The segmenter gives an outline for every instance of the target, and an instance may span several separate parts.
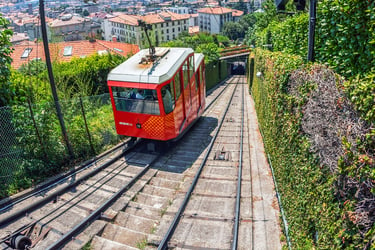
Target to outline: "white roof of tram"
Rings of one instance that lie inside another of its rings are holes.
[[[182,64],[189,54],[193,53],[192,48],[155,48],[157,59],[153,63],[145,64],[140,63],[149,53],[149,49],[143,49],[115,68],[109,73],[107,80],[114,81],[144,83],[152,83],[157,84],[162,83],[171,78]],[[203,54],[199,54],[195,53],[195,65],[198,65],[203,58]]]

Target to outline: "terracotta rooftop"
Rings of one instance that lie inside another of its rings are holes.
[[[244,12],[239,10],[233,9],[232,16],[240,17],[241,16],[245,13]]]
[[[232,13],[233,11],[233,9],[231,9],[223,7],[207,7],[209,8],[204,8],[198,9],[198,13],[202,13],[211,14],[219,15],[228,13]]]
[[[11,36],[10,42],[14,44],[17,43],[27,40],[29,40],[29,35],[28,37],[27,33],[20,33],[14,32],[12,38]]]
[[[134,26],[138,26],[138,20],[142,20],[149,24],[163,23],[167,20],[171,20],[172,21],[189,19],[189,14],[179,14],[168,11],[163,11],[165,12],[149,14],[144,16],[134,15],[129,15],[123,14],[116,17],[110,19],[110,21],[118,23],[121,23]]]
[[[191,35],[199,33],[199,26],[193,26],[189,27],[189,34]]]
[[[85,22],[86,20],[85,18],[74,16],[73,16],[68,20],[55,19],[49,22],[48,25],[51,27],[57,27],[69,25],[73,25]]]
[[[104,53],[108,53],[108,51],[125,56],[129,54],[134,54],[139,51],[139,47],[136,45],[110,41],[106,41],[98,40],[91,42],[86,40],[84,41],[77,41],[65,42],[49,44],[50,53],[52,61],[69,61],[73,58],[77,58],[84,57],[96,54]],[[11,56],[13,60],[12,64],[12,68],[17,69],[23,64],[27,63],[38,58],[45,61],[45,57],[43,43],[39,42],[35,43],[35,42],[30,41],[28,42],[24,42],[21,44],[13,46],[14,50]]]

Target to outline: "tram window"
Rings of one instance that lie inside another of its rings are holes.
[[[168,114],[173,111],[174,107],[175,107],[175,103],[171,93],[170,85],[166,85],[162,87],[161,91],[164,108],[166,114]]]
[[[173,81],[171,81],[169,85],[169,89],[172,97],[172,100],[175,101],[175,94],[173,85]]]
[[[189,59],[189,79],[193,79],[192,78],[194,74],[194,56],[190,56]]]
[[[179,71],[175,76],[174,80],[175,90],[175,96],[176,100],[180,97],[181,91],[180,75]]]
[[[186,60],[183,66],[183,73],[184,89],[186,89],[187,88],[189,80],[188,79],[188,63]]]
[[[117,87],[112,87],[112,91],[116,109],[117,111],[121,111],[147,114],[160,115],[159,104],[157,97],[156,90],[144,89],[131,88]]]

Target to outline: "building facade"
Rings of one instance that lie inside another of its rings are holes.
[[[13,29],[14,32],[19,34],[22,33],[27,34],[29,40],[33,40],[36,39],[41,38],[41,29],[40,22],[39,18],[31,16],[31,15],[21,13],[13,16],[9,16],[8,19],[10,21],[10,25]]]
[[[199,28],[200,32],[207,32],[211,34],[218,34],[222,32],[225,23],[228,22],[232,22],[233,20],[233,14],[234,10],[232,9],[221,7],[210,7],[206,8],[203,8],[198,10],[198,18]]]
[[[136,44],[142,49],[150,46],[149,45],[146,36],[143,31],[142,27],[139,24],[139,20],[151,25],[151,29],[148,34],[153,45],[157,46],[161,43],[176,39],[181,32],[188,32],[189,24],[189,15],[182,15],[167,11],[164,12],[148,14],[143,16],[135,15],[120,15],[104,21],[107,23],[104,25],[105,29],[104,34],[105,40],[110,40],[114,37],[121,42]]]
[[[55,19],[47,23],[48,33],[48,39],[55,41],[70,41],[83,40],[91,34],[98,32],[94,29],[100,29],[100,27],[92,26],[92,22],[90,18],[84,18],[70,14],[61,16],[59,19]]]

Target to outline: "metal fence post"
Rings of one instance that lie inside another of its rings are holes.
[[[45,160],[48,162],[48,156],[45,149],[44,145],[40,136],[40,135],[35,119],[31,104],[30,100],[28,98],[28,105],[30,113],[36,133],[38,140],[42,148]]]
[[[85,112],[82,99],[83,98],[79,97],[82,113],[84,120],[86,131],[88,138],[91,149],[93,154],[95,155],[95,151],[93,146],[91,137],[88,127],[86,118],[85,113]]]
[[[64,141],[67,147],[69,155],[71,159],[74,159],[74,156],[73,149],[69,141],[68,136],[65,125],[63,116],[59,102],[56,86],[55,85],[51,62],[49,50],[48,43],[47,31],[46,26],[44,6],[44,0],[39,0],[39,7],[41,23],[41,29],[45,55],[48,74],[50,82],[51,89],[55,105],[57,116],[59,120],[60,125]]]
[[[314,50],[315,38],[315,32],[316,18],[316,14],[317,0],[310,0],[309,15],[309,24],[308,43],[308,61],[314,62],[315,60]]]

